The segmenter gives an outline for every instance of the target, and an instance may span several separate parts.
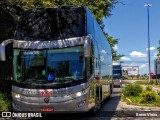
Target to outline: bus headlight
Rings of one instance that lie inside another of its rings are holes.
[[[75,93],[68,95],[73,98],[83,96],[83,95],[88,93],[89,89],[88,87],[87,89],[86,89],[82,91],[78,91]]]
[[[76,97],[79,97],[87,93],[88,93],[89,89],[89,88],[86,89],[82,91],[78,91],[80,92],[75,93]]]
[[[21,95],[20,97],[20,94],[15,94],[15,98],[20,99]]]
[[[80,97],[82,94],[82,92],[77,92],[76,95],[78,97]]]

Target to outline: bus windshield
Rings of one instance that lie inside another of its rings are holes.
[[[113,79],[121,79],[121,74],[120,73],[118,74],[113,74]]]
[[[80,81],[84,79],[83,70],[83,50],[81,46],[76,47],[66,48],[61,49],[41,50],[30,50],[14,49],[14,75],[14,81],[26,84],[53,84],[53,85],[69,83],[74,81]]]
[[[122,75],[121,67],[119,66],[113,66],[113,79],[120,79]]]

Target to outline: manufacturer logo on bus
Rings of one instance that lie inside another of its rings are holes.
[[[44,97],[44,102],[47,103],[49,102],[49,98],[47,96],[45,99]]]
[[[40,91],[41,96],[52,96],[53,95],[53,91],[51,90],[47,91],[44,90]]]

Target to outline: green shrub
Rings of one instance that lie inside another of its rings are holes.
[[[10,102],[4,94],[0,93],[0,111],[9,111],[10,107]]]
[[[140,102],[143,103],[144,102],[145,103],[149,103],[156,102],[157,98],[156,100],[156,95],[154,91],[150,90],[149,91],[146,87],[147,90],[143,90],[141,94],[140,95],[142,98]]]
[[[152,91],[152,86],[146,86],[146,91]]]
[[[160,90],[157,90],[157,93],[160,97]]]
[[[122,93],[126,96],[139,96],[139,95],[142,91],[142,86],[138,84],[129,84],[127,85],[126,85],[122,92],[124,92]]]

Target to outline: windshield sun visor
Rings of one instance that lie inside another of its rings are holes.
[[[83,45],[84,43],[84,41],[85,37],[74,37],[76,38],[65,39],[53,41],[27,41],[15,40],[13,46],[14,48],[18,48],[31,49],[43,49],[48,48],[46,49],[61,48],[70,47],[74,46]]]

